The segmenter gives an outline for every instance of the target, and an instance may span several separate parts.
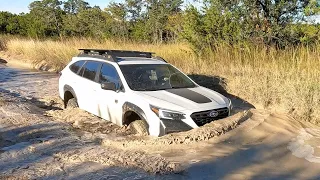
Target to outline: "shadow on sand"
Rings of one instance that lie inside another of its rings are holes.
[[[227,83],[225,78],[218,76],[210,76],[198,74],[192,74],[188,76],[195,81],[199,85],[215,91],[231,99],[232,103],[234,107],[234,113],[245,110],[249,110],[250,109],[255,108],[252,104],[245,100],[237,96],[231,94],[227,92]]]

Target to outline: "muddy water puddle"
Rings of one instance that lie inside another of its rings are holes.
[[[51,73],[32,71],[25,69],[14,68],[5,66],[0,64],[0,89],[6,90],[8,92],[14,93],[23,97],[28,98],[36,97],[36,98],[48,96],[57,96],[58,91],[57,87],[58,75],[55,73]]]

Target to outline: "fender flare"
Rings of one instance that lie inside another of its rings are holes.
[[[134,104],[129,102],[125,102],[122,107],[123,112],[122,116],[122,120],[124,124],[125,116],[125,114],[129,111],[131,111],[137,114],[141,119],[142,120],[147,120],[146,116],[144,112],[141,108]]]

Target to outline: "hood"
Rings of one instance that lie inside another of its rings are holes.
[[[158,107],[177,111],[186,110],[199,110],[214,109],[223,107],[227,106],[228,99],[216,92],[203,87],[198,87],[194,88],[173,89],[154,91],[142,91],[136,92],[140,95],[144,97],[146,101],[153,105]]]

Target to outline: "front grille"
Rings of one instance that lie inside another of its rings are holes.
[[[220,109],[211,110],[200,112],[198,112],[191,114],[191,117],[195,123],[199,126],[202,126],[213,121],[221,119],[228,117],[229,113],[229,109],[227,108],[222,108]],[[209,115],[211,111],[216,111],[218,112],[218,116],[214,117],[210,117]]]

